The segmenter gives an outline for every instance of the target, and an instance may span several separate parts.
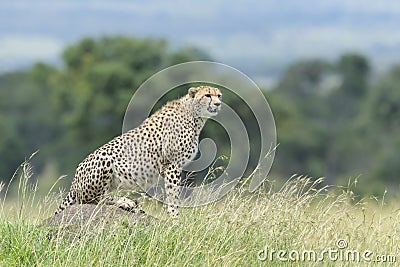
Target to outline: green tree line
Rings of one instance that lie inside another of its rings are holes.
[[[277,173],[288,175],[292,173],[310,174],[314,176],[325,176],[330,183],[345,184],[351,179],[358,178],[359,184],[356,189],[361,194],[383,195],[385,188],[394,192],[399,188],[400,156],[396,151],[400,140],[400,67],[394,67],[379,78],[372,79],[370,64],[365,56],[358,54],[345,54],[336,62],[327,62],[319,60],[313,60],[298,62],[290,66],[281,78],[277,86],[269,94],[277,125],[278,135],[280,145],[275,163]]]
[[[27,70],[0,75],[0,179],[7,182],[21,161],[39,149],[36,165],[39,172],[49,162],[55,163],[60,174],[68,173],[71,178],[76,166],[87,154],[121,132],[121,126],[125,110],[135,89],[149,77],[163,68],[179,63],[194,60],[211,60],[209,56],[201,50],[191,47],[172,51],[165,40],[118,37],[104,37],[99,39],[86,38],[66,48],[63,53],[63,66],[55,66],[39,63]],[[400,172],[400,156],[395,148],[400,146],[400,67],[395,67],[377,79],[372,80],[371,68],[367,58],[359,54],[345,54],[336,62],[317,60],[306,60],[289,65],[274,88],[262,88],[275,116],[279,144],[271,175],[285,179],[295,173],[306,174],[316,177],[326,176],[329,183],[345,183],[349,177],[360,177],[359,193],[381,194],[385,188],[399,187],[398,176]],[[230,104],[241,102],[228,94],[223,100]],[[243,112],[244,121],[253,121],[250,112]],[[213,127],[209,127],[210,136],[223,133]],[[249,132],[257,132],[256,124],[248,122]],[[253,145],[257,145],[258,140],[254,139]]]

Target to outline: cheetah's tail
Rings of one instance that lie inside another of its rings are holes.
[[[71,205],[75,204],[77,200],[76,198],[76,194],[72,189],[64,199],[63,201],[59,206],[55,212],[55,214],[57,214],[61,212],[66,208]]]

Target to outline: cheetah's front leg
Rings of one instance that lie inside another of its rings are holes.
[[[168,214],[173,217],[177,217],[179,214],[179,209],[178,211],[179,203],[179,190],[180,180],[181,168],[179,167],[175,164],[169,163],[164,172],[165,178],[165,189],[167,197],[166,199],[168,207],[167,210]]]

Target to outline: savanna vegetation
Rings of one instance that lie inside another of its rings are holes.
[[[313,180],[307,177],[295,176],[287,180],[280,189],[271,188],[269,179],[257,192],[251,193],[247,192],[248,184],[244,181],[220,201],[202,207],[182,209],[179,217],[175,219],[167,218],[157,202],[149,201],[144,205],[146,212],[160,219],[146,224],[129,226],[121,220],[107,228],[93,228],[83,225],[78,232],[67,237],[56,227],[51,228],[42,226],[43,219],[53,212],[59,198],[58,194],[49,194],[45,197],[36,196],[38,186],[30,181],[32,172],[29,162],[25,162],[13,180],[19,196],[11,205],[2,199],[0,203],[0,266],[295,266],[383,266],[397,266],[400,247],[399,233],[400,225],[400,213],[396,201],[387,202],[383,199],[370,199],[356,200],[351,183],[346,187],[330,187],[322,186],[322,179]]]

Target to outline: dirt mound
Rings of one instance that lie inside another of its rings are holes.
[[[61,235],[69,239],[78,239],[83,235],[97,231],[101,231],[110,229],[115,226],[130,227],[135,227],[137,224],[146,225],[157,219],[144,213],[139,213],[129,212],[113,206],[108,205],[82,204],[68,206],[63,212],[54,215],[44,220],[42,226],[50,228],[51,232],[49,238],[57,237]]]

